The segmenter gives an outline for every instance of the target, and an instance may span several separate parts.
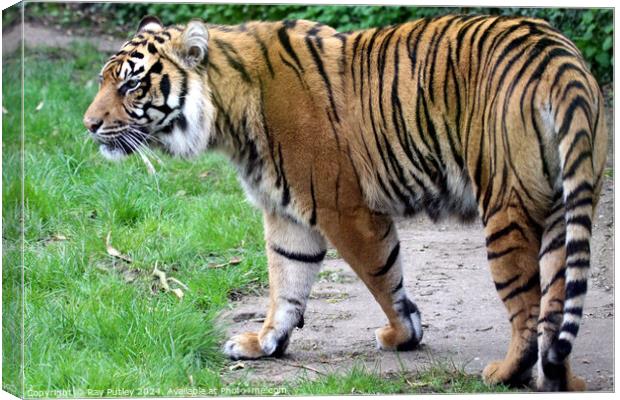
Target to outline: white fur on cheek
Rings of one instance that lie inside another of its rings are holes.
[[[173,128],[172,132],[160,135],[159,137],[170,153],[174,155],[186,158],[198,155],[208,147],[214,119],[214,107],[210,100],[210,91],[206,88],[202,88],[202,82],[190,76],[188,79],[188,89],[187,93],[182,111],[187,121],[187,126],[185,130],[180,129],[177,125]]]

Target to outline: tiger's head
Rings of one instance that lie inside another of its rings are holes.
[[[108,159],[119,160],[145,146],[158,147],[170,154],[185,157],[196,155],[208,146],[213,112],[204,71],[207,56],[208,30],[202,21],[193,21],[184,27],[180,26],[164,27],[156,17],[145,17],[141,21],[136,35],[122,46],[121,50],[107,61],[99,75],[99,91],[85,113],[83,121],[90,134],[99,145],[101,153]]]

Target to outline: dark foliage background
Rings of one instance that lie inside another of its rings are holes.
[[[100,33],[132,34],[136,25],[142,16],[149,14],[158,16],[165,24],[184,23],[193,18],[200,18],[211,23],[226,24],[233,24],[253,20],[308,19],[322,22],[343,31],[386,25],[395,24],[418,18],[453,13],[467,14],[472,13],[532,16],[545,19],[562,32],[578,46],[601,84],[610,82],[613,77],[613,9],[514,8],[421,7],[405,6],[339,6],[291,5],[205,4],[164,4],[130,3],[126,4],[108,3],[72,4],[58,3],[29,3],[26,7],[26,19],[33,21],[42,21],[65,27],[81,27],[90,29],[94,28]]]

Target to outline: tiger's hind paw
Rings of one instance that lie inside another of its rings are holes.
[[[515,370],[512,364],[507,362],[504,360],[497,360],[489,363],[484,369],[482,373],[483,380],[485,384],[490,385],[504,384],[511,387],[521,387],[529,385],[532,377],[530,368],[520,373]]]

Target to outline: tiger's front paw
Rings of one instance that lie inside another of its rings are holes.
[[[406,315],[401,320],[401,322],[394,325],[390,324],[382,328],[376,329],[375,334],[378,348],[381,350],[396,351],[408,351],[417,348],[423,337],[423,331],[420,313],[414,303],[407,299]]]
[[[258,334],[253,332],[247,332],[247,333],[236,335],[230,338],[224,345],[224,353],[233,360],[248,359],[257,359],[265,355],[259,343]]]
[[[420,342],[422,336],[420,332],[419,336],[416,331],[409,330],[404,327],[394,327],[390,325],[380,328],[375,331],[375,335],[377,343],[377,347],[381,350],[396,351],[407,351],[415,349]]]
[[[272,329],[265,334],[260,334],[253,332],[249,332],[233,336],[224,344],[224,353],[233,360],[248,359],[257,359],[263,357],[271,356],[278,357],[282,356],[289,342],[289,335],[278,335]]]

